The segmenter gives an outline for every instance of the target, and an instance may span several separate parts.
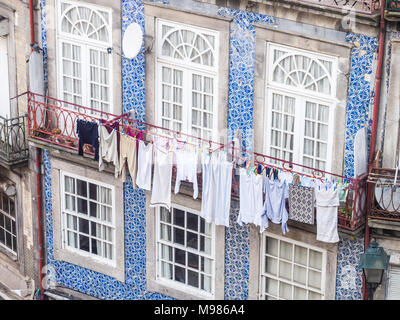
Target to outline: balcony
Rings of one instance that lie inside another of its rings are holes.
[[[344,12],[353,11],[357,13],[370,15],[378,12],[380,7],[380,0],[282,0],[277,2],[293,4],[292,3],[308,5],[309,6],[321,8],[326,8],[326,7],[342,11]],[[276,2],[272,0],[252,0],[261,3],[271,3]]]
[[[314,178],[321,179],[328,178],[348,182],[348,190],[346,199],[342,203],[339,209],[338,225],[343,231],[356,232],[364,225],[366,210],[366,176],[358,179],[353,179],[279,159],[273,158],[269,156],[240,149],[231,144],[226,145],[192,136],[146,123],[133,120],[124,115],[118,116],[108,113],[102,112],[56,99],[28,93],[28,132],[29,140],[44,148],[50,149],[54,148],[73,153],[78,153],[78,138],[76,132],[76,121],[79,119],[98,122],[101,118],[108,121],[119,120],[120,130],[126,131],[128,125],[131,130],[142,131],[145,139],[150,135],[167,138],[175,138],[180,142],[186,141],[190,144],[207,146],[212,151],[225,148],[240,165],[244,160],[253,159],[255,165],[261,164]],[[239,177],[234,170],[232,185],[232,198],[239,199]],[[93,151],[89,148],[83,149],[87,156],[93,155]],[[200,191],[201,189],[201,173],[198,178]]]
[[[372,219],[383,220],[390,222],[400,222],[400,170],[398,170],[396,177],[396,169],[388,168],[373,168],[368,178],[368,183],[370,186],[370,192],[369,197],[372,201],[368,210],[368,217]]]
[[[391,21],[400,21],[400,1],[386,0],[385,11],[385,19]]]
[[[9,119],[4,118],[0,116],[0,160],[4,165],[8,166],[12,166],[23,163],[28,159],[29,153],[27,145],[27,141],[25,132],[27,123],[27,115],[23,115],[25,116],[21,116]]]

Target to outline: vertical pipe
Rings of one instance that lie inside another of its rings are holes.
[[[379,116],[380,96],[381,90],[382,72],[383,66],[384,48],[386,29],[384,16],[385,6],[385,0],[381,0],[380,7],[380,26],[379,37],[378,58],[376,78],[375,93],[373,114],[370,147],[369,159],[368,172],[371,172],[373,164],[375,153],[375,149],[377,132],[378,120]],[[373,194],[372,191],[373,184],[368,183],[367,200],[367,206],[365,222],[364,252],[366,250],[369,244],[370,239],[370,232],[368,222],[368,215],[371,204]],[[367,289],[366,285],[365,276],[363,276],[363,299],[367,301]]]
[[[35,170],[36,178],[36,193],[37,207],[38,235],[39,257],[39,264],[40,294],[40,298],[42,301],[44,296],[43,283],[43,272],[42,274],[43,266],[43,251],[42,230],[42,226],[41,222],[42,218],[42,199],[41,194],[42,190],[41,185],[40,155],[40,148],[36,148]],[[32,45],[35,43],[34,20],[33,0],[29,0],[29,5],[30,27],[30,43],[33,51]],[[29,103],[29,97],[28,99],[28,105]]]
[[[42,192],[41,183],[41,174],[40,159],[40,155],[41,149],[37,147],[36,148],[35,170],[36,176],[36,193],[37,207],[38,235],[39,257],[40,291],[40,298],[42,301],[44,296],[43,283],[43,272],[42,274],[43,266],[43,249],[42,230],[42,226],[41,222],[42,218],[42,201],[41,190]]]

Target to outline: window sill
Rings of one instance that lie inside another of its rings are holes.
[[[160,279],[152,280],[148,279],[147,284],[147,291],[154,292],[163,294],[179,300],[214,300],[216,299],[215,295],[211,294],[203,293],[196,290],[183,285],[172,283],[167,280]]]

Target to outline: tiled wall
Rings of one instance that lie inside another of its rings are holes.
[[[110,277],[67,263],[54,260],[53,253],[51,186],[49,152],[45,152],[45,192],[47,260],[54,267],[56,280],[65,286],[96,297],[110,299],[167,299],[163,295],[150,293],[145,290],[146,282],[145,268],[146,264],[145,203],[145,195],[143,191],[134,189],[130,180],[125,183],[125,237],[126,283],[121,283]],[[243,147],[252,148],[251,130],[253,126],[254,58],[255,37],[253,23],[280,23],[276,18],[230,9],[215,7],[215,14],[232,17],[230,41],[229,106],[228,120],[229,134],[232,135],[239,127],[243,135]],[[353,160],[352,145],[356,129],[365,124],[368,119],[367,113],[369,108],[371,92],[367,75],[371,75],[373,57],[376,50],[376,39],[359,35],[347,34],[347,41],[355,44],[352,54],[352,61],[347,111],[345,166],[346,174],[352,176]],[[247,226],[241,227],[236,224],[237,207],[233,207],[231,218],[231,227],[226,229],[225,266],[225,299],[247,299],[249,282],[249,230]],[[145,63],[144,54],[140,53],[135,59],[129,60],[123,59],[122,71],[123,75],[123,112],[134,109],[138,120],[145,120]],[[362,241],[344,240],[339,243],[338,266],[337,299],[359,299],[361,290],[361,277],[359,271],[353,268],[359,254],[362,250]],[[122,0],[122,27],[124,31],[131,22],[136,22],[144,28],[144,10],[140,0]],[[46,57],[45,13],[42,9],[42,39]],[[181,2],[190,7],[191,0]],[[46,0],[41,0],[43,8]],[[197,8],[204,4],[197,3]],[[351,264],[347,263],[351,256]]]

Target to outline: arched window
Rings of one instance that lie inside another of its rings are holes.
[[[287,52],[275,49],[274,54],[272,70],[272,81],[289,86],[295,87],[301,90],[308,90],[328,95],[332,95],[332,61],[315,58],[304,54]]]
[[[266,99],[265,152],[272,157],[300,164],[313,168],[329,171],[331,166],[332,150],[332,132],[333,109],[335,104],[336,84],[335,85],[337,59],[335,58],[289,47],[267,43],[268,61],[267,66]]]
[[[217,76],[218,58],[216,52],[218,45],[218,33],[211,30],[207,30],[185,25],[158,20],[157,35],[157,65],[158,83],[156,100],[157,106],[157,121],[161,126],[205,138],[213,138],[217,124]]]
[[[97,110],[105,112],[112,112],[111,104],[112,100],[112,89],[111,85],[112,67],[112,60],[111,55],[107,53],[107,48],[112,46],[111,31],[111,10],[88,4],[81,1],[77,2],[66,0],[60,0],[58,8],[59,17],[57,33],[58,67],[58,86],[60,99]]]
[[[162,25],[162,55],[168,57],[179,60],[183,60],[181,62],[200,64],[200,65],[214,67],[215,63],[214,53],[215,49],[215,36],[214,36],[197,31],[190,30],[180,27],[173,27],[166,25]]]
[[[94,40],[106,42],[109,42],[109,20],[110,18],[107,12],[99,10],[80,5],[74,5],[67,3],[62,3],[61,8],[62,13],[61,20],[61,32],[74,35],[84,39]]]

